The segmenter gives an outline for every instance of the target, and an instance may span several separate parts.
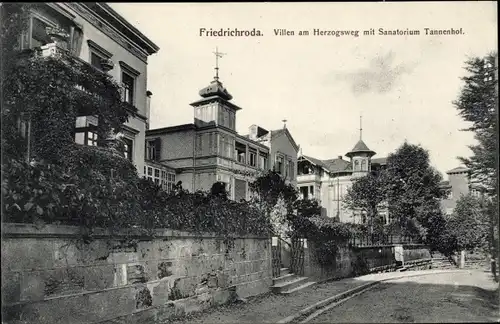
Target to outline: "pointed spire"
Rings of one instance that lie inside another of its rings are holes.
[[[222,56],[227,54],[226,53],[222,53],[218,51],[218,47],[216,47],[216,51],[212,53],[216,54],[215,55],[216,60],[216,64],[215,69],[216,73],[214,78],[217,82],[219,78],[218,71],[219,73],[219,64],[218,66],[219,58],[220,58],[224,57]]]
[[[360,115],[360,130],[359,128],[360,132],[360,140],[362,140],[362,115]]]

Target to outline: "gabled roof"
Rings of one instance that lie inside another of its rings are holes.
[[[348,161],[341,159],[337,158],[335,159],[331,159],[322,161],[327,165],[327,169],[332,172],[352,171],[351,170],[351,163]]]
[[[327,166],[326,165],[323,161],[309,156],[303,155],[300,157],[307,160],[313,164],[319,166],[328,170]]]
[[[455,173],[466,172],[470,171],[470,169],[466,167],[462,166],[458,166],[460,167],[457,167],[446,172],[448,174]]]
[[[271,140],[285,134],[289,139],[296,151],[298,151],[298,146],[290,133],[287,128],[282,128],[284,129],[274,130],[273,130],[269,133],[271,133]]]
[[[335,173],[338,172],[346,171],[351,171],[351,162],[340,159],[336,158],[338,159],[321,160],[308,156],[302,155],[302,157],[310,162],[315,165],[319,166],[323,168],[327,171]]]

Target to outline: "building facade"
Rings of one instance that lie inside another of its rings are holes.
[[[364,223],[366,219],[366,215],[362,212],[348,209],[343,203],[344,198],[355,179],[365,176],[371,172],[376,172],[384,168],[386,164],[386,158],[372,158],[376,153],[368,148],[361,138],[352,150],[346,153],[347,159],[340,155],[336,158],[323,160],[304,155],[300,156],[298,162],[299,166],[298,173],[298,187],[302,198],[309,199],[315,199],[320,203],[323,216],[337,218],[340,222],[360,223]],[[387,210],[382,208],[379,212],[380,216],[384,218],[386,223],[389,221]]]
[[[453,213],[459,199],[463,196],[470,194],[478,198],[487,194],[486,190],[479,185],[471,183],[470,179],[471,173],[470,169],[464,166],[460,166],[446,172],[449,180],[441,181],[441,188],[448,192],[447,197],[441,200],[441,206],[444,213],[450,215]]]
[[[199,92],[201,98],[191,104],[194,114],[194,123],[148,130],[146,134],[146,167],[150,167],[153,163],[162,166],[165,171],[175,173],[175,182],[182,182],[182,188],[192,192],[199,190],[208,191],[216,181],[224,183],[230,198],[237,201],[250,198],[249,184],[262,172],[273,168],[280,173],[292,184],[296,184],[298,147],[287,128],[274,131],[268,131],[255,125],[250,127],[249,135],[240,135],[235,129],[237,113],[241,108],[232,102],[232,97],[216,75],[213,81]]]
[[[111,75],[122,87],[122,100],[127,102],[131,105],[129,121],[124,124],[121,134],[126,148],[125,156],[135,164],[139,173],[143,173],[144,163],[144,154],[145,132],[148,127],[151,93],[147,89],[147,62],[149,56],[158,52],[159,47],[150,40],[105,3],[85,3],[70,2],[66,3],[45,3],[36,7],[30,12],[29,27],[20,37],[20,50],[38,48],[45,55],[50,55],[56,51],[66,51],[95,68]],[[97,135],[94,128],[98,122],[96,116],[79,116],[75,122],[75,142],[84,145],[97,145]]]

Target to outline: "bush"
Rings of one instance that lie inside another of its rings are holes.
[[[2,214],[5,222],[62,224],[81,226],[88,235],[96,227],[106,228],[112,231],[130,228],[149,230],[156,228],[168,228],[176,230],[217,233],[229,243],[234,236],[247,234],[267,235],[271,227],[269,219],[249,202],[237,202],[206,192],[189,193],[185,191],[170,194],[154,183],[145,179],[134,178],[135,171],[126,166],[127,161],[120,161],[121,157],[114,157],[115,161],[108,164],[116,167],[123,165],[124,169],[113,177],[88,167],[79,174],[64,171],[60,166],[37,164],[32,165],[15,160],[8,161],[2,168],[2,192],[4,199]],[[100,158],[103,163],[107,161],[102,155],[103,149],[85,147],[83,151],[82,164],[87,159]]]

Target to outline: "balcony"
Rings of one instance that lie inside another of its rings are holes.
[[[56,42],[37,47],[34,50],[34,55],[38,57],[52,57],[67,61],[72,60],[78,65],[83,66],[86,68],[90,68],[95,72],[107,75],[107,72],[113,69],[114,63],[108,59],[103,59],[100,65],[101,69],[98,68],[78,57],[71,54],[71,52],[61,46]],[[119,86],[120,95],[127,111],[132,115],[138,112],[138,108],[133,105],[123,101],[125,90],[125,86]],[[75,88],[91,96],[100,100],[106,100],[98,94],[87,90],[83,85],[76,85]],[[86,115],[86,112],[80,112],[81,115]],[[33,53],[31,50],[30,53]]]
[[[314,174],[314,173],[312,174],[299,174],[297,177],[297,182],[300,183],[316,182],[320,182],[321,181],[320,176],[319,174]]]

